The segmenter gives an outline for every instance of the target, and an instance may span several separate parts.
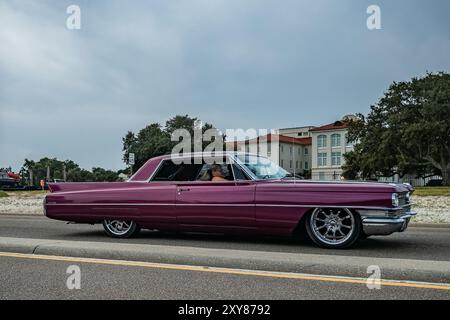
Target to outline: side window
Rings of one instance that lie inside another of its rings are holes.
[[[212,173],[211,171],[212,165],[204,163],[197,164],[193,161],[190,163],[186,163],[176,164],[170,160],[164,160],[158,169],[151,181],[159,181],[157,182],[166,181],[212,181]],[[240,180],[252,180],[238,165],[228,163],[224,160],[223,164],[219,164],[222,169],[224,179],[229,181]]]
[[[152,181],[171,181],[174,176],[182,169],[181,165],[177,165],[175,164],[171,161],[163,161],[163,162],[159,168],[155,175],[152,179]]]
[[[240,167],[235,164],[233,164],[233,169],[236,181],[237,180],[251,180],[244,171],[242,171]]]
[[[201,164],[191,164],[187,163],[177,164],[174,163],[170,160],[165,160],[162,164],[153,178],[152,181],[194,181],[197,176],[203,165]]]
[[[201,181],[211,181],[212,179],[212,175],[211,171],[212,165],[208,164],[203,164],[202,167],[198,173],[196,179],[194,180]],[[232,169],[230,164],[220,164],[224,176],[222,177],[226,180],[230,181],[234,181],[233,172],[234,168]]]

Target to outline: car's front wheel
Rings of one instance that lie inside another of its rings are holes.
[[[306,229],[309,236],[317,245],[326,248],[335,248],[337,249],[351,247],[357,240],[361,231],[361,220],[358,214],[354,213],[350,210],[345,208],[316,208],[312,213],[307,216],[306,223]]]
[[[132,221],[112,220],[103,220],[103,226],[108,236],[116,238],[128,238],[133,236],[139,233],[140,229],[136,222]]]

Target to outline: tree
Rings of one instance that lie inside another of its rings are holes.
[[[93,181],[100,182],[113,182],[118,180],[118,172],[97,167],[94,167],[92,170]]]
[[[171,147],[170,135],[162,129],[160,124],[156,123],[152,123],[139,131],[137,135],[129,131],[123,139],[123,149],[124,153],[123,158],[126,163],[128,163],[128,157],[129,153],[135,153],[135,163],[133,167],[133,171],[139,168],[150,158],[165,154],[170,151]]]
[[[133,168],[134,173],[138,169],[149,159],[161,155],[170,154],[175,145],[179,143],[179,141],[171,141],[171,135],[178,129],[186,129],[193,138],[194,134],[194,130],[197,128],[201,128],[202,133],[209,129],[214,129],[214,125],[207,123],[201,124],[197,118],[186,115],[178,115],[167,120],[163,128],[159,123],[152,123],[141,130],[136,134],[130,131],[122,138],[123,146],[123,159],[126,164],[128,161],[129,153],[135,153],[135,164]],[[202,145],[203,149],[212,142],[208,141],[203,141]],[[193,150],[194,139],[191,139],[192,149]]]
[[[38,186],[40,180],[43,180],[47,178],[47,166],[50,170],[50,179],[63,179],[64,165],[66,169],[67,181],[70,182],[87,182],[94,181],[98,182],[109,181],[117,181],[118,177],[118,173],[110,170],[106,170],[102,168],[93,168],[92,172],[81,168],[74,162],[70,160],[61,161],[55,158],[49,158],[45,157],[37,161],[26,159],[21,169],[20,174],[23,178],[27,179],[31,170],[34,178],[32,184],[33,185]]]
[[[124,155],[123,158],[124,162],[127,163],[128,163],[129,159],[129,153],[133,153],[134,151],[134,147],[137,141],[137,139],[134,133],[130,131],[129,130],[123,139],[122,137]]]
[[[402,176],[409,173],[425,176],[437,173],[442,176],[444,185],[450,185],[450,74],[442,73],[429,73],[421,78],[414,78],[410,81],[406,82],[393,83],[377,104],[371,107],[370,113],[366,117],[359,113],[356,120],[349,123],[348,139],[352,142],[356,142],[354,151],[346,154],[346,164],[344,168],[344,175],[348,177],[358,172],[364,178],[375,176],[391,176],[395,174]]]

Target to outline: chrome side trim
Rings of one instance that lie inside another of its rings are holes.
[[[49,203],[46,205],[55,206],[212,206],[235,207],[254,207],[254,204],[178,204],[174,203],[170,204],[166,203],[79,203],[75,204],[65,203],[60,204],[56,203]]]
[[[173,206],[176,204],[160,203],[55,203],[49,202],[51,203],[47,203],[47,206]]]
[[[244,206],[267,207],[306,208],[343,208],[356,209],[379,210],[377,211],[383,210],[390,211],[394,210],[393,208],[375,207],[348,206],[324,205],[317,204],[307,205],[293,205],[271,204],[234,204],[220,203],[216,204],[212,203],[204,203],[200,204],[192,203],[133,203],[53,203],[51,202],[46,205],[53,206],[117,206],[170,206],[174,205],[179,206],[240,206]]]
[[[273,204],[256,204],[256,206],[261,207],[289,207],[310,208],[342,208],[357,209],[378,210],[383,210],[388,211],[399,210],[395,208],[381,207],[359,206],[337,205],[326,205],[320,204],[298,205],[293,205]]]

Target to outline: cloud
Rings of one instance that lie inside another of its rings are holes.
[[[366,9],[371,1],[297,0],[220,0],[94,1],[19,1],[0,2],[0,166],[13,165],[17,170],[25,157],[36,159],[42,156],[69,158],[88,168],[95,166],[118,169],[122,167],[121,139],[128,130],[136,131],[151,122],[162,122],[177,114],[188,114],[199,117],[222,128],[272,128],[323,124],[350,112],[366,112],[393,80],[404,80],[431,70],[449,70],[450,41],[448,35],[450,23],[444,13],[450,11],[446,2],[394,1],[377,1],[382,10],[383,30],[370,32],[366,27]],[[75,3],[81,7],[81,30],[69,30],[65,27],[67,6]]]

